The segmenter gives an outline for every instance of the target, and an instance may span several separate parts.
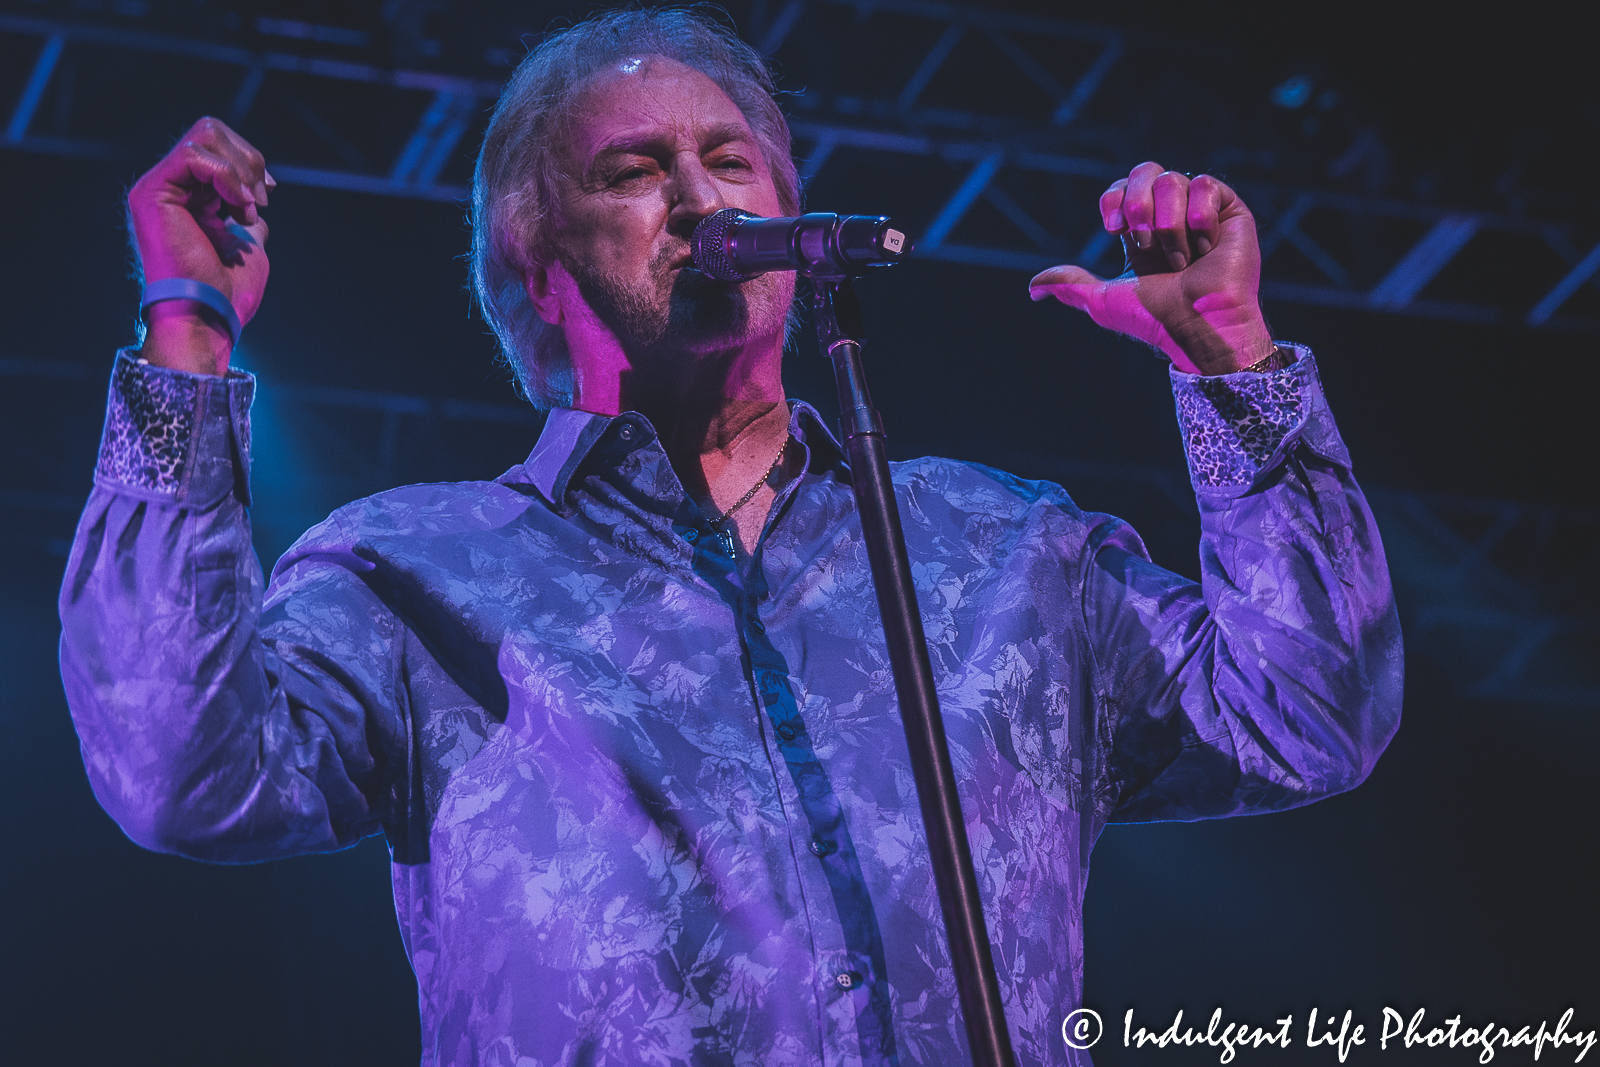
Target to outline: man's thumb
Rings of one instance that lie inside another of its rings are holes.
[[[1030,298],[1037,301],[1053,296],[1066,305],[1088,311],[1091,303],[1108,282],[1089,271],[1074,265],[1060,265],[1048,269],[1035,276],[1029,283]]]

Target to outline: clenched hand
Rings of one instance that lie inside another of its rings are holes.
[[[128,208],[134,242],[145,282],[184,277],[213,286],[231,299],[242,323],[248,323],[260,306],[269,271],[265,247],[269,229],[259,213],[276,183],[265,168],[263,156],[219,119],[202,117],[156,166],[142,176],[129,191]],[[151,306],[146,313],[149,327],[141,355],[154,364],[193,372],[220,375],[226,373],[231,346],[229,333],[215,313],[190,300],[168,300]]]
[[[1051,296],[1088,313],[1095,322],[1158,348],[1183,372],[1218,375],[1242,369],[1270,354],[1274,346],[1259,305],[1260,256],[1254,217],[1230,187],[1207,174],[1191,178],[1146,161],[1106,189],[1099,202],[1104,229],[1122,238],[1128,269],[1118,278],[1103,279],[1076,265],[1054,266],[1031,280],[1029,293],[1035,301]]]

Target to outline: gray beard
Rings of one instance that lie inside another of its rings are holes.
[[[640,354],[652,351],[705,351],[741,343],[750,336],[751,308],[744,285],[717,282],[694,270],[682,269],[673,278],[669,265],[672,255],[665,249],[651,263],[646,287],[633,286],[567,256],[565,262],[588,306],[617,337],[626,352]]]

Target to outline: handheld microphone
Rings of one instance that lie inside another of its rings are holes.
[[[838,278],[860,276],[872,268],[893,265],[911,252],[912,242],[886,216],[844,216],[828,213],[811,213],[796,217],[762,218],[734,208],[725,208],[700,221],[690,239],[693,266],[716,281],[745,282],[762,273],[794,270],[809,277]]]

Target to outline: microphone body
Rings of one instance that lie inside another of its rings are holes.
[[[701,220],[691,236],[691,254],[695,268],[713,279],[730,282],[745,281],[765,272],[794,270],[809,277],[838,279],[859,276],[874,267],[891,266],[909,254],[913,244],[886,216],[844,216],[828,213],[812,213],[794,217],[763,218],[728,207]]]

